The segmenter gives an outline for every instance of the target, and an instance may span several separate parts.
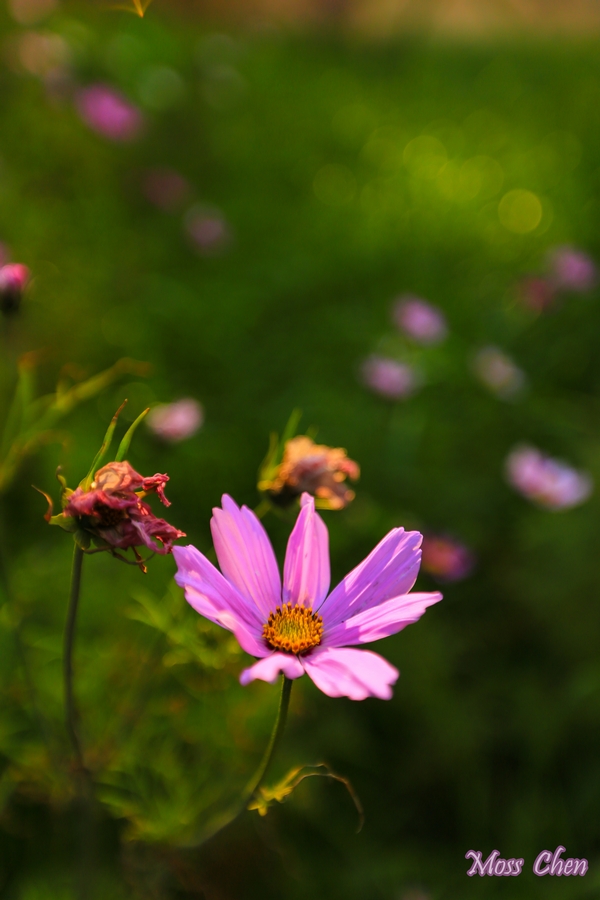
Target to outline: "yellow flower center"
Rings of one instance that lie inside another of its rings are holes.
[[[321,616],[313,612],[311,608],[286,603],[281,607],[277,607],[275,612],[271,613],[267,622],[263,627],[263,637],[272,649],[298,654],[302,653],[320,644],[323,630],[323,621]]]

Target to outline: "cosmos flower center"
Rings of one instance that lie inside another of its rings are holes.
[[[312,608],[285,603],[270,614],[268,621],[263,627],[263,637],[272,649],[297,654],[305,652],[321,643],[323,628],[323,620],[319,614],[313,613]]]

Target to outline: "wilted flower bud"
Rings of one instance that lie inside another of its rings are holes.
[[[134,429],[147,411],[134,422],[117,451],[117,459],[98,468],[108,449],[118,414],[114,417],[101,450],[87,476],[74,491],[69,489],[63,477],[59,476],[62,487],[62,512],[52,517],[52,501],[48,496],[49,506],[46,520],[75,535],[75,540],[82,549],[92,552],[106,550],[121,559],[125,559],[116,551],[132,549],[137,564],[145,571],[143,560],[137,549],[143,546],[160,554],[171,553],[174,541],[186,534],[154,514],[150,505],[142,498],[151,493],[156,493],[165,506],[171,505],[164,495],[164,486],[169,479],[164,473],[145,478],[135,471],[128,461],[119,458],[127,451]],[[90,549],[93,543],[95,550]]]
[[[393,316],[396,326],[415,342],[426,345],[432,345],[442,342],[447,334],[447,326],[445,317],[437,307],[416,296],[406,295],[396,301],[393,308]]]
[[[269,471],[264,466],[261,474],[270,476],[263,477],[258,486],[260,491],[267,493],[270,499],[278,505],[287,506],[304,492],[318,498],[320,508],[338,509],[346,507],[356,494],[344,483],[347,477],[355,481],[360,475],[360,469],[357,463],[348,458],[344,449],[315,444],[313,440],[306,436],[296,436],[285,443],[283,455],[280,463]]]
[[[20,306],[22,295],[29,278],[29,270],[25,265],[19,264],[8,264],[0,267],[0,310],[7,315],[17,312]]]
[[[423,570],[440,582],[449,582],[461,580],[470,574],[475,564],[475,557],[471,550],[465,545],[450,537],[441,535],[427,534],[423,537],[421,566]]]
[[[515,448],[509,455],[506,461],[506,476],[509,483],[528,499],[537,505],[550,510],[567,509],[578,505],[587,500],[593,489],[593,482],[588,473],[576,470],[562,461],[545,455],[532,446],[522,445]]]

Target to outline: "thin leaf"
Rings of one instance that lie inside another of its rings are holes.
[[[140,414],[132,424],[124,436],[120,444],[115,457],[115,460],[119,462],[123,460],[128,451],[131,441],[138,426],[151,409],[148,407]]]
[[[113,417],[110,423],[106,433],[101,447],[94,459],[87,475],[81,484],[84,491],[89,490],[93,481],[95,472],[99,469],[109,449],[116,426],[119,415],[128,401],[125,399]]]

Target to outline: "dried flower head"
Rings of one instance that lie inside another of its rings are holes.
[[[357,463],[347,457],[345,449],[318,445],[309,437],[300,435],[285,442],[282,460],[270,473],[270,477],[262,479],[259,483],[259,490],[267,493],[273,502],[285,506],[305,492],[318,499],[320,508],[339,509],[348,505],[355,495],[345,482],[347,477],[355,481],[360,476],[360,469]]]
[[[186,534],[154,514],[149,504],[143,499],[154,492],[165,506],[171,505],[164,494],[164,486],[169,479],[164,473],[145,478],[134,470],[128,461],[122,459],[129,447],[133,432],[147,411],[136,420],[125,436],[113,461],[100,466],[108,450],[120,409],[112,420],[102,447],[86,477],[75,490],[68,489],[64,478],[59,474],[62,490],[62,512],[53,517],[51,498],[46,520],[74,534],[77,544],[87,552],[110,551],[113,556],[129,561],[116,551],[132,549],[136,563],[145,572],[144,562],[137,548],[144,547],[161,554],[171,553],[174,541]]]

